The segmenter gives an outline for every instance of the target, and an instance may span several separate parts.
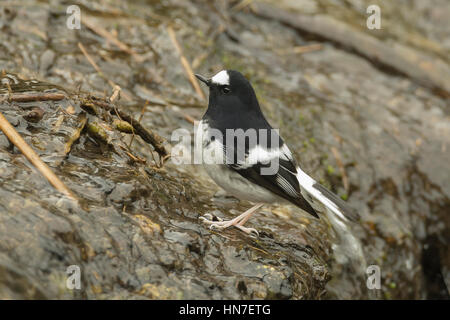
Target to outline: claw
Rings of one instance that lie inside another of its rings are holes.
[[[252,228],[243,227],[243,226],[236,225],[235,227],[248,234],[252,237],[254,238],[258,238],[259,237],[259,233],[256,229]]]
[[[231,220],[225,220],[208,213],[199,218],[202,222],[210,225],[209,228],[211,230],[223,230],[229,227],[234,226],[249,235],[254,238],[258,238],[259,234],[257,230],[253,228],[247,228],[243,226],[243,225],[256,210],[257,210],[264,204],[259,203],[245,212]]]
[[[205,214],[202,216],[198,218],[203,221],[205,220],[209,220],[209,221],[213,220],[213,215],[212,215],[208,213],[206,214]]]
[[[257,238],[259,238],[259,233],[256,229],[252,228],[250,228],[250,230],[248,231],[250,231],[249,235],[252,237]]]
[[[203,222],[210,223],[215,221],[222,222],[223,220],[222,218],[215,216],[209,213],[208,213],[198,218]]]
[[[221,230],[225,229],[223,227],[216,224],[211,224],[209,228],[211,230]]]

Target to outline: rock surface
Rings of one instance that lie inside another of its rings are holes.
[[[37,82],[18,81],[13,91],[62,91],[47,82],[66,88],[68,97],[62,101],[10,102],[2,99],[0,110],[44,160],[83,201],[78,205],[60,196],[0,132],[0,297],[24,298],[302,298],[447,298],[450,281],[449,249],[450,167],[449,156],[450,126],[448,97],[392,70],[388,70],[346,48],[277,21],[257,16],[249,7],[232,9],[223,1],[189,2],[170,1],[154,4],[114,1],[74,1],[97,28],[66,29],[66,5],[57,1],[24,1],[22,5],[6,5],[0,8],[0,69]],[[198,166],[169,163],[158,169],[149,146],[136,136],[131,149],[138,162],[125,153],[131,136],[117,131],[107,117],[87,115],[88,123],[107,128],[109,145],[92,133],[84,132],[66,157],[64,149],[68,140],[77,129],[82,111],[77,93],[111,96],[111,80],[122,88],[119,106],[144,124],[170,141],[173,130],[183,128],[194,131],[189,120],[200,118],[205,105],[191,87],[166,29],[172,25],[185,55],[195,71],[208,76],[224,68],[238,69],[251,80],[268,120],[281,132],[305,171],[343,197],[360,212],[363,221],[353,232],[362,242],[367,265],[378,265],[382,271],[381,290],[369,293],[361,289],[366,283],[339,262],[344,258],[331,254],[331,240],[324,219],[317,221],[289,206],[268,208],[248,222],[263,235],[257,241],[232,230],[217,235],[199,223],[198,216],[209,212],[227,218],[249,207],[223,195]],[[449,66],[448,18],[450,8],[445,0],[409,5],[386,1],[382,7],[382,31],[365,29],[367,1],[282,1],[272,4],[291,13],[327,15],[390,46],[399,44]],[[82,290],[66,289],[66,267],[76,264],[82,269]],[[99,34],[99,25],[136,52],[128,54]],[[100,74],[80,50],[80,42],[100,68]],[[2,79],[0,93],[4,96],[9,90]],[[316,49],[302,54],[306,45]]]

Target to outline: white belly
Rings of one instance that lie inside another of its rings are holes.
[[[229,168],[225,165],[215,164],[204,164],[203,166],[211,178],[223,189],[232,195],[239,199],[255,202],[273,203],[274,202],[284,202],[284,200],[270,191],[251,182]]]
[[[202,134],[201,138],[202,142],[202,154],[203,165],[209,176],[225,191],[239,199],[255,202],[273,203],[274,202],[285,202],[285,200],[270,191],[251,182],[243,177],[238,173],[229,168],[224,164],[225,159],[222,145],[217,140],[213,141],[210,141],[208,133],[209,125],[202,120],[199,125],[199,130],[198,132]]]

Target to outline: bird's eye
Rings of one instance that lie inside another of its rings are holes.
[[[221,90],[223,94],[227,94],[231,91],[229,87],[225,86],[224,85],[221,89]]]

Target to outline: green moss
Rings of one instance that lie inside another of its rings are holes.
[[[104,143],[109,144],[111,140],[111,139],[107,132],[98,122],[94,121],[95,122],[89,122],[87,126],[87,129],[90,135],[99,140]]]
[[[133,133],[133,128],[129,122],[123,120],[115,119],[113,122],[114,127],[118,130],[125,133]]]
[[[327,165],[327,172],[329,175],[333,175],[335,172],[335,170],[333,166],[329,165]]]
[[[195,34],[196,34],[198,38],[204,38],[205,35],[203,31],[199,29],[198,28],[195,32]]]

